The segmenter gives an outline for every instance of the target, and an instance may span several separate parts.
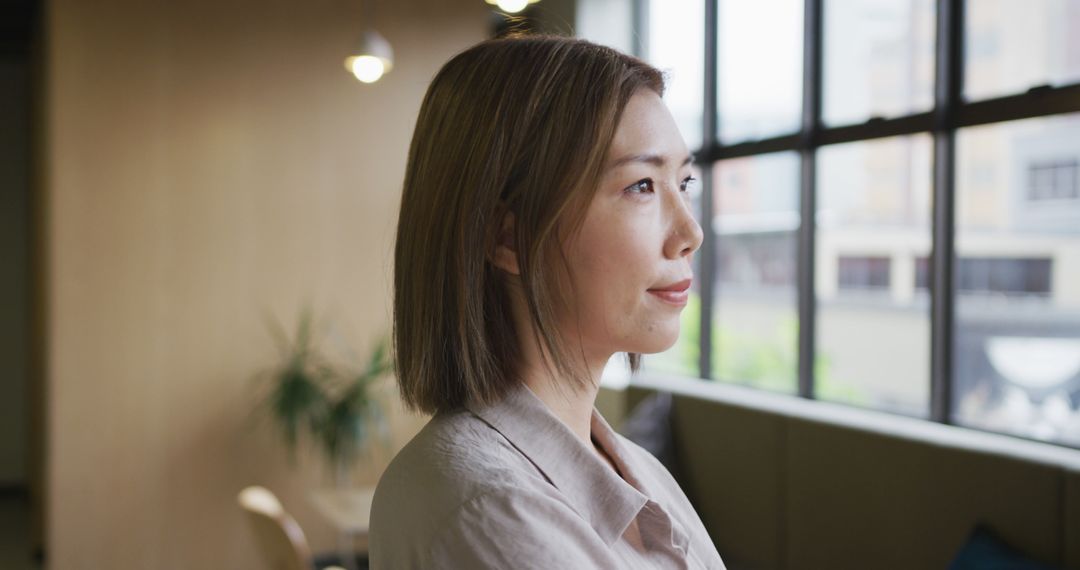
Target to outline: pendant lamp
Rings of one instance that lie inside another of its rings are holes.
[[[364,83],[374,83],[391,70],[393,65],[393,52],[389,42],[370,25],[374,18],[370,17],[367,20],[368,27],[362,32],[353,54],[345,59],[345,67],[350,72],[360,81]],[[368,12],[368,16],[372,15],[372,10]]]
[[[485,0],[488,4],[496,6],[505,12],[511,14],[520,12],[530,4],[538,2],[540,0]]]

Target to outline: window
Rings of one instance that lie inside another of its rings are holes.
[[[862,257],[840,256],[838,260],[838,288],[844,290],[887,290],[890,285],[890,257]]]
[[[926,417],[929,397],[929,361],[930,315],[927,300],[917,297],[910,284],[915,256],[930,254],[931,139],[924,134],[827,145],[816,151],[817,220],[815,238],[816,305],[815,320],[816,360],[814,398]]]
[[[958,424],[1080,446],[1080,287],[1076,287],[1080,257],[1080,201],[1054,198],[1068,176],[1070,157],[1080,156],[1080,114],[1068,113],[970,126],[957,132],[956,227],[955,326],[952,418]],[[1036,189],[1031,186],[1034,165],[1039,180]]]
[[[933,0],[826,0],[824,7],[823,37],[824,63],[822,120],[828,125],[863,123],[872,117],[893,117],[930,110],[933,106],[934,54],[934,22],[935,8]]]
[[[1057,0],[765,0],[631,1],[638,54],[672,72],[670,104],[696,156],[702,174],[701,221],[705,233],[687,343],[667,359],[669,370],[811,398],[824,399],[1080,447],[1080,286],[1080,203],[1080,3]],[[581,0],[580,4],[606,4],[611,0]]]
[[[731,143],[797,132],[800,124],[802,40],[802,0],[719,0],[717,50],[719,85],[716,102],[720,140]],[[650,2],[660,11],[667,2]]]
[[[966,11],[965,28],[964,96],[968,101],[1013,94],[1044,86],[1074,84],[1080,81],[1080,50],[1075,42],[1080,25],[1080,3],[1070,0],[970,0],[963,3]]]
[[[1028,177],[1027,196],[1029,201],[1080,199],[1080,177],[1078,177],[1078,165],[1080,165],[1076,159],[1065,159],[1035,162],[1030,163],[1028,167]]]
[[[704,29],[691,23],[703,20],[703,3],[699,0],[667,0],[654,7],[647,5],[648,20],[644,50],[646,59],[667,74],[664,98],[689,146],[696,148],[701,146],[703,103],[701,96],[703,90],[701,70],[703,66]]]
[[[713,274],[710,360],[713,376],[768,390],[792,394],[797,392],[798,347],[797,342],[797,231],[800,225],[798,199],[799,161],[797,153],[787,152],[718,161],[713,170],[713,207],[712,226],[715,237],[715,260]]]
[[[975,258],[962,258],[957,260],[957,283],[956,288],[959,293],[998,293],[1008,295],[1025,295],[1032,294],[1049,295],[1051,284],[1050,278],[1052,259]]]
[[[1049,298],[1051,293],[1053,260],[1049,258],[965,258],[956,259],[956,289],[959,294],[982,294],[1041,297]],[[917,260],[915,285],[917,289],[925,290],[929,289],[929,258],[922,257]]]

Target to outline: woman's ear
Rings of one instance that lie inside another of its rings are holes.
[[[520,275],[515,237],[515,219],[513,213],[507,210],[504,216],[496,238],[494,251],[491,257],[491,262],[498,268],[511,275]]]

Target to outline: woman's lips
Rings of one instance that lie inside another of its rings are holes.
[[[691,278],[668,285],[649,289],[648,292],[666,303],[678,306],[685,306],[688,300],[689,294],[689,288],[692,281]]]

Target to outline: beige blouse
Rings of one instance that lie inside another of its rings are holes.
[[[696,512],[667,470],[650,454],[614,431],[594,408],[591,426],[593,441],[613,460],[619,474],[568,429],[527,386],[520,385],[498,404],[488,407],[472,407],[436,415],[391,463],[378,484],[372,508],[369,547],[371,569],[438,568],[489,569],[631,569],[635,568],[724,569],[724,564]]]

